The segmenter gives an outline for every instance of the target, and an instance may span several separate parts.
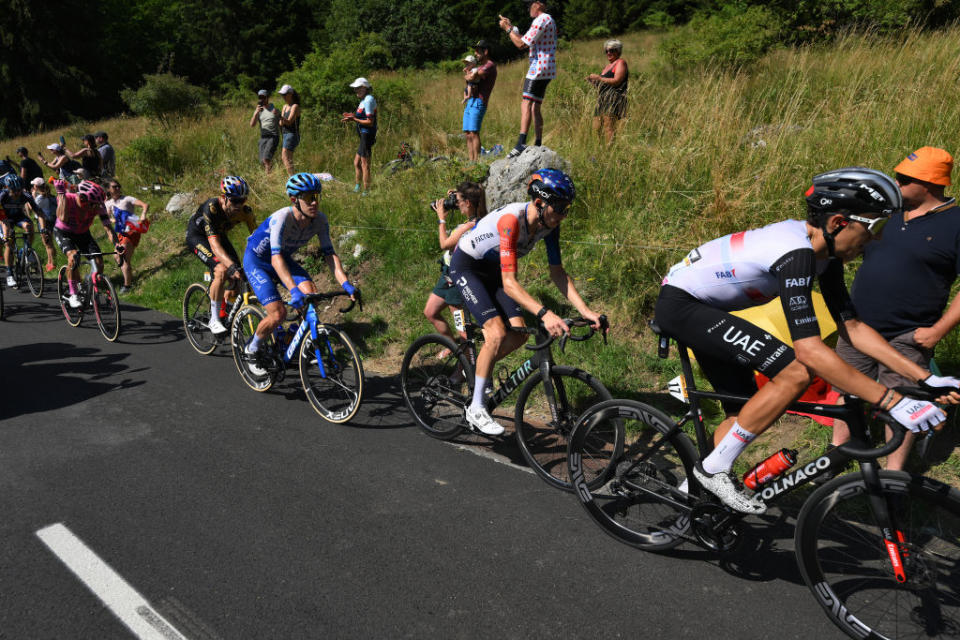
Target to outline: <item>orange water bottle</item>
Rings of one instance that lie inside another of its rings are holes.
[[[757,465],[743,476],[743,484],[752,490],[756,490],[760,486],[774,479],[789,469],[796,463],[797,459],[798,451],[784,448],[775,453]]]

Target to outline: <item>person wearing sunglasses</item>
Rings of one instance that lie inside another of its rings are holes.
[[[867,246],[862,264],[855,277],[851,290],[852,299],[861,320],[874,329],[898,352],[922,368],[930,368],[936,344],[960,323],[960,303],[957,296],[948,304],[951,289],[960,270],[960,210],[954,198],[945,196],[945,188],[951,185],[953,157],[943,149],[926,146],[911,153],[894,169],[904,204],[904,211],[891,216],[880,241]],[[857,370],[889,387],[915,384],[912,380],[854,348],[849,341],[841,337],[837,344],[837,354]],[[912,434],[907,434],[904,444],[886,459],[886,468],[901,471],[907,462],[913,439]],[[846,424],[835,423],[832,444],[839,445],[850,439]]]
[[[691,348],[701,369],[716,391],[750,397],[745,404],[724,403],[726,418],[714,431],[714,450],[694,466],[693,473],[699,484],[733,509],[746,513],[763,513],[767,506],[755,496],[747,494],[732,471],[734,462],[754,438],[769,428],[808,387],[815,376],[888,412],[912,432],[930,429],[946,419],[944,412],[934,404],[905,397],[851,367],[823,342],[811,292],[816,281],[841,335],[860,350],[915,383],[960,388],[960,380],[932,375],[930,371],[898,353],[880,334],[859,319],[844,282],[843,264],[859,256],[868,243],[875,240],[889,217],[902,213],[903,201],[899,186],[887,174],[861,167],[848,167],[816,175],[806,193],[807,220],[788,220],[718,238],[696,248],[670,269],[663,281],[655,309],[655,320],[662,333],[676,338]],[[751,323],[729,313],[765,303],[779,296],[789,328],[792,347]],[[754,369],[771,379],[757,391]],[[960,402],[960,393],[952,392],[939,400],[951,403]]]
[[[238,280],[242,277],[240,259],[228,236],[228,231],[241,222],[245,223],[251,234],[256,228],[256,220],[252,210],[246,203],[250,188],[242,177],[226,176],[220,181],[220,195],[204,202],[191,217],[187,224],[186,243],[213,276],[209,291],[211,303],[211,319],[208,326],[215,335],[228,331],[221,320],[226,294],[225,279]]]
[[[517,279],[517,260],[526,255],[542,240],[545,246],[552,281],[580,315],[592,321],[594,328],[601,329],[600,315],[589,308],[577,291],[562,265],[559,243],[560,226],[576,196],[574,184],[568,175],[561,171],[547,168],[530,175],[527,192],[533,200],[508,204],[488,214],[460,237],[450,263],[450,276],[459,289],[465,305],[482,329],[484,341],[476,360],[476,377],[472,402],[465,412],[467,423],[486,435],[500,435],[505,430],[486,411],[484,392],[496,362],[522,346],[527,339],[526,335],[507,331],[507,325],[521,327],[525,325],[521,308],[535,315],[553,337],[570,332],[563,319],[527,292]]]

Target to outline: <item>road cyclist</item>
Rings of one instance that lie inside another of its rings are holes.
[[[257,228],[254,214],[250,206],[246,204],[249,194],[249,186],[243,178],[236,176],[225,176],[220,182],[220,194],[205,201],[189,219],[186,232],[186,244],[213,275],[209,289],[210,309],[209,329],[215,336],[224,334],[229,330],[222,323],[224,305],[228,303],[228,297],[226,283],[237,284],[242,278],[240,259],[228,236],[228,231],[243,221],[251,234]]]
[[[473,398],[464,415],[469,425],[487,435],[501,435],[505,429],[492,418],[485,406],[485,391],[496,362],[522,346],[528,337],[521,332],[507,330],[507,326],[524,327],[521,307],[535,315],[552,337],[559,337],[570,330],[563,319],[529,294],[517,280],[517,260],[529,253],[540,240],[544,241],[552,281],[583,318],[591,322],[594,329],[601,329],[600,315],[589,308],[580,295],[562,265],[559,242],[560,226],[576,196],[574,183],[568,175],[556,169],[548,168],[533,173],[528,180],[528,193],[533,200],[508,204],[488,214],[472,229],[461,236],[451,260],[450,272],[471,315],[482,328],[484,342],[477,356]]]
[[[0,223],[4,240],[4,247],[3,251],[5,263],[7,267],[7,278],[6,283],[8,287],[16,287],[16,282],[13,275],[14,253],[14,231],[15,227],[21,227],[27,235],[27,246],[32,247],[34,236],[34,225],[27,216],[27,207],[31,210],[36,217],[40,216],[39,207],[31,195],[25,192],[23,180],[17,175],[13,173],[8,173],[2,177],[2,185],[3,189],[0,193]],[[29,255],[31,260],[36,260],[36,254],[31,251]]]

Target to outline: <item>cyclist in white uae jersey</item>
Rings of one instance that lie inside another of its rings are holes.
[[[553,169],[544,169],[531,175],[528,192],[533,198],[532,202],[507,205],[483,218],[474,229],[461,236],[451,260],[450,275],[459,288],[464,304],[482,327],[484,342],[477,357],[472,404],[466,409],[465,418],[470,425],[488,435],[500,435],[504,429],[489,414],[485,406],[484,392],[495,362],[520,347],[527,336],[506,330],[505,320],[513,326],[524,326],[521,307],[536,315],[551,335],[558,336],[569,330],[563,320],[530,295],[516,280],[517,259],[529,253],[538,241],[544,239],[552,281],[583,317],[592,321],[594,328],[600,328],[600,316],[591,310],[582,299],[561,264],[559,245],[559,227],[575,197],[574,185],[567,174]]]
[[[285,185],[292,204],[275,212],[260,225],[248,239],[244,259],[244,269],[251,287],[268,314],[260,322],[246,350],[248,354],[255,354],[261,343],[286,317],[286,310],[273,280],[278,280],[290,291],[292,307],[298,308],[304,303],[304,294],[317,293],[314,284],[304,268],[292,258],[292,254],[315,236],[319,237],[322,253],[329,268],[346,293],[354,300],[360,291],[349,282],[329,237],[329,226],[326,216],[317,210],[322,188],[322,182],[311,173],[301,172],[291,177]],[[251,367],[254,373],[263,375],[259,367]]]
[[[960,380],[934,376],[895,351],[880,335],[858,320],[843,280],[843,262],[858,256],[891,214],[902,207],[900,191],[893,179],[879,172],[854,166],[818,175],[807,193],[808,221],[791,220],[713,240],[694,250],[665,276],[654,314],[660,329],[691,347],[705,375],[717,391],[751,397],[744,405],[725,404],[727,417],[714,434],[715,450],[696,465],[693,473],[701,485],[731,507],[746,513],[762,513],[766,507],[761,500],[746,495],[730,471],[736,458],[756,436],[766,430],[807,387],[814,375],[871,402],[914,431],[925,430],[945,420],[945,414],[933,404],[904,397],[855,371],[822,342],[811,293],[815,278],[839,328],[858,349],[905,376],[936,387],[960,387]],[[766,303],[779,295],[794,345],[793,349],[750,323],[727,312]],[[752,372],[755,368],[772,380],[757,392]],[[954,391],[939,400],[957,404],[960,395]]]

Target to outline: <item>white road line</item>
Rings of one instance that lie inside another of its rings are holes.
[[[152,607],[150,603],[60,522],[36,531],[36,535],[130,630],[133,634],[142,640],[187,640]]]

